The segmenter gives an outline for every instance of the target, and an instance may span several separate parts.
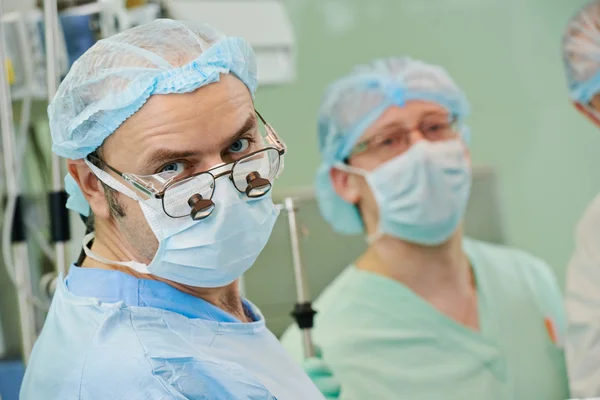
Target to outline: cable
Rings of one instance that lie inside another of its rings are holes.
[[[35,240],[43,254],[53,263],[55,262],[55,255],[53,250],[49,244],[47,239],[44,235],[42,231],[36,227],[36,222],[30,217],[26,217],[24,221],[25,225],[27,228],[28,233],[33,234]]]
[[[19,196],[13,193],[8,196],[7,206],[4,215],[4,225],[2,231],[2,255],[6,270],[10,280],[17,290],[24,291],[29,301],[35,306],[42,310],[47,311],[49,310],[49,305],[44,301],[32,293],[31,288],[29,287],[22,287],[18,282],[15,271],[14,261],[12,257],[12,244],[11,242],[14,224],[15,211],[17,208],[17,201]]]

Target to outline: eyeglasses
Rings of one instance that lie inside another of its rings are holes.
[[[404,129],[389,133],[375,135],[358,143],[351,151],[347,158],[366,152],[372,153],[384,160],[390,159],[409,149],[411,145],[410,132],[417,129],[427,141],[440,141],[452,139],[458,137],[458,124],[456,118],[440,114],[441,115],[429,116],[422,119],[416,128],[412,130]]]
[[[143,176],[129,173],[123,173],[107,164],[93,154],[88,156],[89,161],[103,164],[113,172],[118,175],[131,187],[139,192],[146,198],[152,198],[161,199],[164,212],[171,218],[182,218],[188,216],[195,220],[200,220],[209,216],[216,206],[212,200],[217,178],[228,176],[235,188],[249,198],[258,198],[263,196],[271,190],[273,180],[279,176],[283,169],[283,156],[286,151],[286,146],[280,139],[275,131],[257,111],[256,113],[265,128],[262,137],[265,143],[263,148],[245,155],[234,162],[217,166],[209,170],[183,177],[179,171],[166,171],[156,174]]]

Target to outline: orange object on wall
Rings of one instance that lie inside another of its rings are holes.
[[[146,4],[147,1],[145,0],[127,0],[126,5],[127,8],[132,8],[141,6]]]

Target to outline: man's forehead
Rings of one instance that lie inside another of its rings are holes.
[[[447,110],[441,105],[431,102],[417,100],[413,101],[412,100],[407,102],[404,106],[393,106],[388,108],[376,121],[373,125],[373,127],[384,126],[390,124],[414,123],[413,119],[431,114],[447,114]]]
[[[237,133],[249,120],[254,121],[254,110],[251,96],[245,85],[235,77],[227,75],[219,82],[205,86],[193,92],[185,94],[172,94],[151,96],[145,105],[135,114],[121,125],[106,141],[106,146],[121,157],[120,150],[128,149],[129,153],[135,148],[137,153],[128,155],[136,158],[149,150],[167,147],[173,150],[209,150],[213,147],[219,146]]]
[[[199,112],[208,112],[223,103],[227,103],[231,102],[240,105],[246,104],[252,102],[252,97],[248,89],[243,82],[233,75],[227,74],[223,74],[218,82],[212,83],[201,87],[189,93],[176,93],[153,95],[148,100],[137,113],[131,117],[136,120],[136,116],[141,114],[143,119],[144,114],[152,114],[158,112],[165,107],[188,108],[194,108]]]

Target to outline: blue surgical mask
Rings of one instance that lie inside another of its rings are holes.
[[[372,243],[383,235],[387,235],[417,244],[432,246],[438,245],[448,240],[457,229],[465,213],[471,186],[471,170],[464,144],[460,139],[438,142],[420,141],[414,144],[408,151],[389,161],[372,171],[366,171],[343,165],[341,168],[364,176],[372,191],[379,208],[379,219],[377,232],[367,239]]]
[[[235,189],[232,183],[227,179],[217,179],[215,190],[212,199],[216,205],[213,213],[204,220],[195,221],[190,218],[171,218],[164,213],[160,199],[142,200],[130,189],[105,172],[92,165],[88,164],[103,182],[114,189],[138,201],[148,224],[159,242],[159,247],[151,263],[147,265],[136,261],[122,262],[111,261],[91,252],[86,245],[92,236],[88,236],[84,242],[84,250],[89,257],[104,263],[122,265],[133,269],[141,273],[146,273],[183,284],[198,287],[222,287],[238,279],[252,266],[267,243],[279,213],[270,196],[270,192],[259,199],[250,199]]]

